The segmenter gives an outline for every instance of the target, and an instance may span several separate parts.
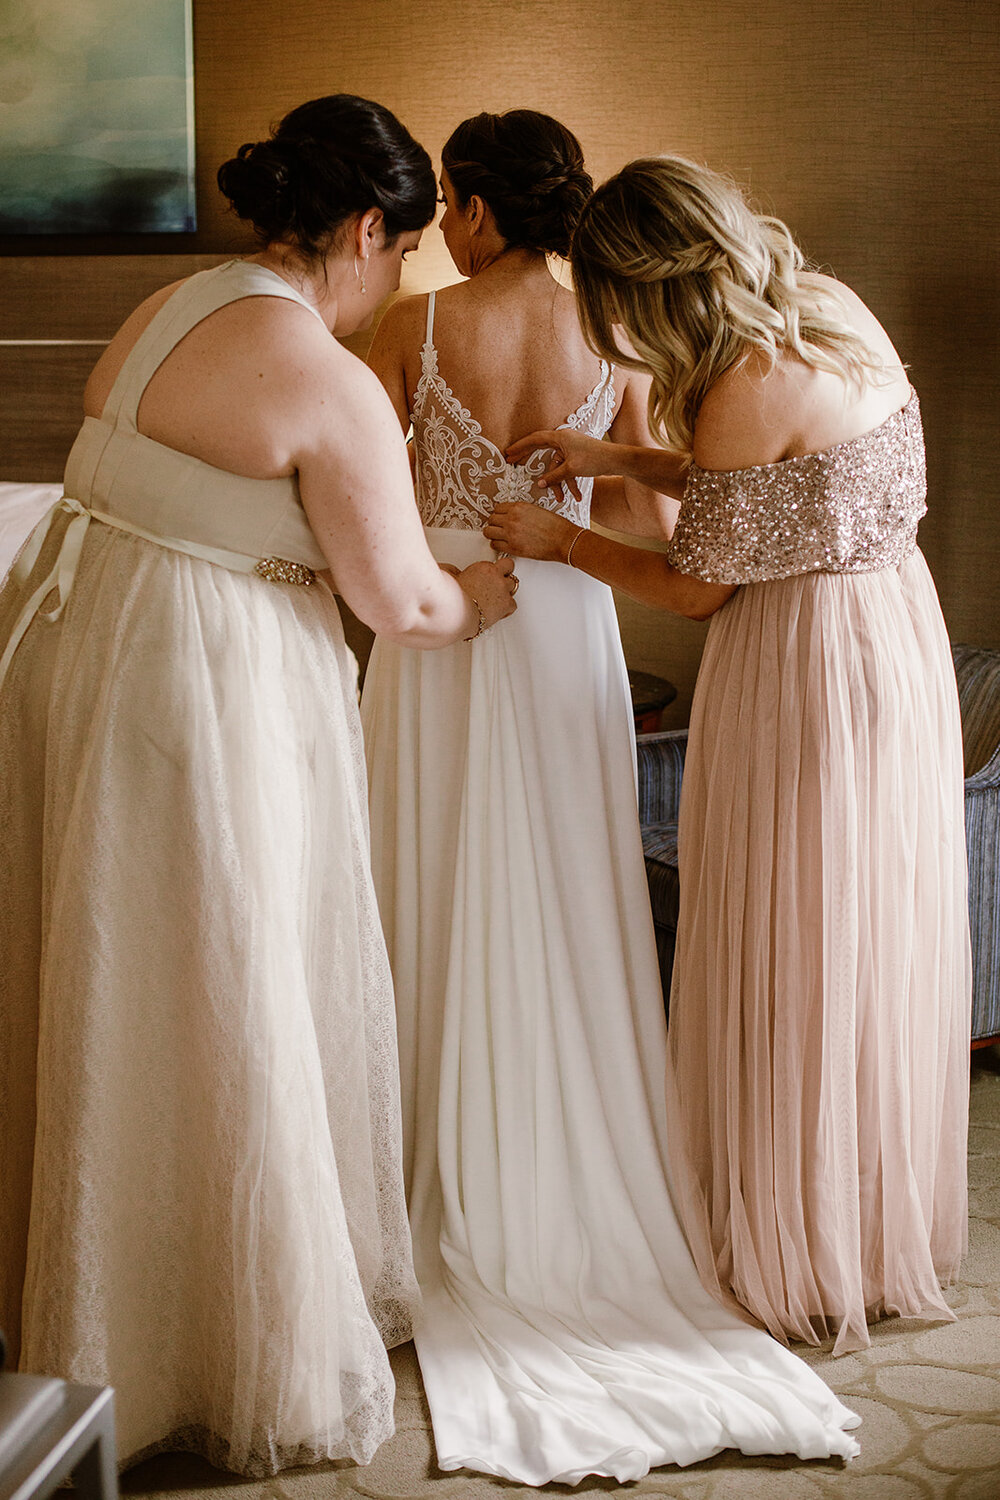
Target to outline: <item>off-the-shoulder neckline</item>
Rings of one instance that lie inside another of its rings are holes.
[[[882,433],[885,428],[907,413],[912,405],[917,402],[917,391],[910,386],[910,393],[905,403],[887,416],[883,421],[867,431],[828,447],[808,454],[795,455],[766,464],[750,465],[735,469],[717,469],[703,468],[692,459],[688,471],[689,476],[696,471],[700,474],[716,477],[734,476],[777,469],[782,467],[825,459],[843,450],[865,443]]]

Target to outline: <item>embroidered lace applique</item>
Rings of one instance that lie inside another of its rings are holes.
[[[526,500],[563,515],[578,525],[588,527],[593,480],[579,480],[582,501],[577,502],[566,486],[540,488],[538,481],[550,462],[552,449],[539,449],[522,464],[509,464],[500,449],[483,435],[481,426],[458,401],[439,373],[436,347],[427,339],[421,350],[422,373],[414,395],[412,418],[417,459],[417,497],[422,520],[426,526],[481,530],[497,501]],[[615,404],[613,368],[602,360],[599,380],[584,402],[562,425],[602,438],[613,421]]]

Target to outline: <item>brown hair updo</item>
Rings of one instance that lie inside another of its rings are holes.
[[[266,141],[246,143],[218,169],[217,183],[239,217],[250,222],[261,241],[290,243],[310,259],[325,252],[343,224],[354,215],[377,207],[383,212],[385,236],[390,242],[403,232],[425,228],[435,214],[436,182],[430,157],[389,110],[372,101],[349,94],[335,94],[310,101],[289,112]]]
[[[474,194],[487,204],[508,247],[568,255],[571,238],[582,209],[594,186],[584,167],[582,149],[574,134],[553,117],[533,110],[519,109],[500,114],[482,112],[458,125],[442,151],[442,163],[463,208]]]
[[[884,379],[884,364],[850,325],[845,310],[829,283],[809,270],[785,223],[754,211],[732,179],[676,155],[632,161],[595,191],[580,217],[572,247],[572,276],[584,335],[590,347],[602,357],[652,372],[649,427],[669,447],[690,453],[697,414],[705,395],[725,372],[758,353],[771,363],[790,352],[809,366],[834,373],[858,386]],[[622,352],[616,329],[622,328],[635,353]]]

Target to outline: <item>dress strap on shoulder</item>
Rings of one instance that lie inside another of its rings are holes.
[[[433,344],[433,329],[436,293],[433,290],[428,293],[428,301],[427,316],[425,338],[425,344]]]
[[[299,293],[273,272],[250,262],[230,261],[191,276],[182,282],[153,317],[128,354],[105,403],[102,420],[134,432],[138,406],[151,377],[180,341],[199,323],[219,308],[248,296],[275,296],[299,303],[315,315],[320,316]]]

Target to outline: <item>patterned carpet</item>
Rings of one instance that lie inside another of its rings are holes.
[[[163,1455],[139,1466],[123,1477],[123,1493],[175,1500],[209,1500],[211,1491],[225,1490],[226,1500],[425,1500],[491,1500],[536,1494],[571,1496],[614,1492],[676,1500],[939,1500],[1000,1500],[1000,1050],[994,1047],[974,1054],[970,1143],[970,1248],[961,1283],[948,1294],[958,1322],[934,1325],[890,1321],[875,1328],[870,1350],[838,1360],[821,1352],[806,1355],[843,1400],[862,1417],[861,1456],[851,1464],[744,1458],[731,1452],[686,1470],[661,1468],[639,1483],[620,1486],[610,1480],[586,1480],[575,1489],[551,1484],[540,1491],[471,1474],[444,1475],[435,1468],[427,1410],[411,1345],[395,1352],[397,1433],[365,1468],[330,1466],[284,1472],[272,1481],[240,1481],[186,1455]]]

